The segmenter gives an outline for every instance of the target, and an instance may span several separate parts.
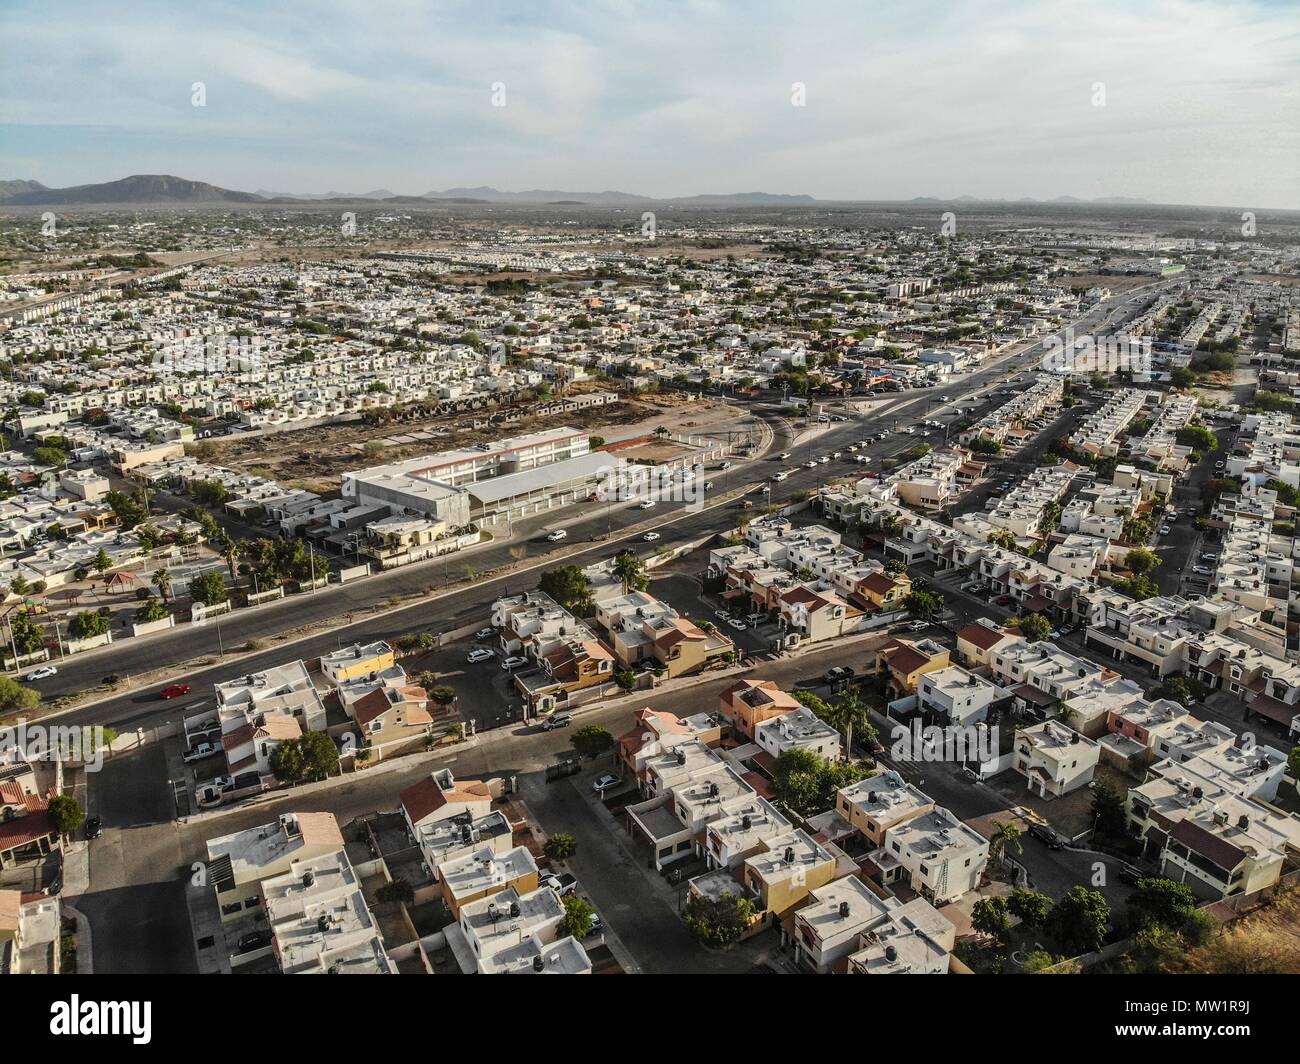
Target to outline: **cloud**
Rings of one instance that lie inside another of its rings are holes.
[[[661,195],[757,188],[844,198],[908,198],[915,195],[1125,194],[1181,202],[1299,206],[1300,39],[1287,6],[1228,0],[1156,0],[1155,4],[1033,2],[870,5],[849,2],[520,4],[327,1],[262,5],[226,0],[186,8],[151,2],[105,13],[63,0],[18,0],[1,17],[11,46],[0,65],[0,173],[65,185],[160,169],[242,188],[392,188],[409,193],[462,184],[622,189]],[[208,107],[190,107],[190,85],[207,85]],[[807,106],[791,106],[791,84],[806,84]],[[491,86],[506,85],[506,107],[492,107]],[[1105,107],[1094,106],[1095,84],[1105,85]]]

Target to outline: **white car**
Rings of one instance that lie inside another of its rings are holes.
[[[651,499],[647,499],[639,504],[638,508],[642,510],[647,510],[653,508],[655,505],[655,500]]]
[[[746,622],[742,620],[734,618],[730,618],[726,623],[735,630],[740,631],[746,630],[748,626]]]
[[[817,463],[821,464],[825,464],[829,462],[830,458],[824,454],[817,459]]]
[[[1167,525],[1162,525],[1159,530],[1159,535],[1164,536],[1169,535],[1171,531],[1170,527]]]
[[[840,459],[842,456],[842,452],[836,451],[831,453],[830,458],[836,460]]]
[[[907,625],[907,631],[918,632],[930,627],[930,622],[918,620],[912,622]]]
[[[52,665],[48,665],[36,669],[26,674],[24,680],[28,682],[32,682],[53,676],[57,674],[57,667]]]
[[[214,756],[223,750],[221,744],[204,741],[199,743],[183,755],[183,762],[192,763]]]
[[[810,459],[804,463],[804,468],[815,468],[818,464],[816,459]]]
[[[545,538],[550,542],[558,542],[567,539],[567,531],[562,529],[550,532]]]
[[[1213,571],[1211,568],[1204,566],[1198,565],[1193,567],[1193,573],[1202,576],[1209,576],[1213,575]]]
[[[488,648],[479,648],[470,652],[467,657],[468,663],[477,663],[490,660],[495,656],[494,651]]]
[[[644,541],[650,542],[658,540],[660,537],[660,533],[651,531],[645,533],[642,537]]]
[[[527,659],[519,656],[512,656],[504,659],[501,664],[503,670],[509,671],[527,664]]]

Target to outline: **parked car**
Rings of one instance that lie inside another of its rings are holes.
[[[527,664],[527,658],[520,656],[509,656],[500,663],[503,670],[509,671]]]
[[[567,539],[567,531],[563,529],[558,529],[549,533],[546,537],[547,541],[552,542],[558,542]]]
[[[608,790],[617,785],[620,781],[618,776],[608,773],[604,773],[596,778],[592,784],[592,789],[602,796]]]
[[[572,718],[570,714],[561,712],[553,714],[544,721],[542,725],[543,730],[549,731],[568,727],[572,723]]]
[[[84,824],[85,838],[91,840],[99,838],[102,833],[102,818],[98,816],[92,816],[87,818]]]
[[[182,758],[185,763],[193,763],[218,754],[222,748],[219,744],[205,741],[199,743],[185,753]]]
[[[591,921],[588,935],[603,933],[603,921],[598,913],[592,912]]]
[[[1060,850],[1064,848],[1064,840],[1054,829],[1044,824],[1035,823],[1030,825],[1028,832],[1032,837],[1044,843],[1052,850]]]
[[[272,933],[268,928],[247,933],[240,937],[237,944],[238,952],[245,953],[271,945],[272,939]]]
[[[826,684],[831,685],[840,682],[852,680],[855,675],[855,671],[852,667],[844,666],[837,666],[826,671],[823,675],[823,680]]]
[[[735,630],[740,631],[746,630],[748,626],[745,621],[735,618],[728,618],[726,623]]]
[[[1015,601],[1014,597],[1010,595],[1001,595],[996,598],[995,602],[997,605],[1005,607],[1013,605]]]
[[[907,624],[907,630],[913,632],[918,632],[926,629],[930,627],[930,622],[921,620],[917,620]]]
[[[649,531],[644,534],[642,538],[644,541],[651,542],[655,541],[661,538],[661,534],[654,531]]]
[[[493,627],[486,627],[477,631],[474,637],[476,641],[481,641],[495,637],[496,631]]]
[[[468,663],[477,663],[490,660],[496,655],[491,648],[478,648],[471,651],[467,656]]]
[[[1162,536],[1166,536],[1170,534],[1171,530],[1168,525],[1161,525],[1159,529],[1159,534]]]
[[[959,773],[960,777],[964,780],[971,783],[979,782],[980,778],[979,773],[967,766],[963,766]]]
[[[1120,866],[1118,873],[1118,878],[1123,882],[1136,887],[1141,880],[1146,877],[1140,870],[1131,865],[1125,864]]]
[[[1213,575],[1213,570],[1207,566],[1195,565],[1192,570],[1195,575],[1204,576],[1209,576]]]
[[[169,699],[184,696],[191,692],[191,685],[184,683],[177,683],[166,686],[160,693],[160,698],[165,699]]]
[[[28,682],[33,682],[56,675],[58,671],[56,666],[50,665],[46,665],[31,671],[24,676],[24,680]]]

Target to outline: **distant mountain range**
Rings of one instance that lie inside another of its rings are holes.
[[[812,196],[773,194],[759,192],[696,195],[674,199],[657,198],[617,191],[575,192],[560,190],[529,190],[509,193],[485,186],[434,191],[420,196],[400,196],[384,188],[362,193],[288,193],[263,190],[253,193],[231,190],[203,182],[166,175],[135,175],[117,181],[52,189],[32,180],[0,180],[0,204],[12,206],[103,204],[320,203],[360,201],[417,205],[428,202],[470,204],[579,204],[609,206],[631,206],[655,203],[726,205],[791,205],[816,203]]]
[[[167,175],[134,175],[117,181],[51,189],[34,180],[0,180],[0,206],[127,204],[224,204],[363,203],[419,206],[423,204],[584,205],[615,207],[635,207],[653,204],[712,206],[802,206],[820,202],[808,195],[755,192],[692,195],[683,197],[654,197],[611,190],[588,192],[535,189],[516,192],[502,191],[489,186],[461,187],[429,192],[421,196],[397,195],[385,188],[362,193],[286,193],[263,190],[253,193],[231,190],[204,182]],[[1024,198],[1013,201],[964,196],[949,199],[919,196],[907,202],[916,204],[983,203],[1142,205],[1150,202],[1139,198],[1112,196],[1087,200],[1065,195],[1052,200]]]

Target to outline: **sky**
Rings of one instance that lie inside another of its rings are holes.
[[[1300,208],[1300,7],[1296,3],[1207,0],[928,2],[785,0],[781,2],[408,2],[404,0],[207,0],[198,4],[6,0],[0,7],[0,179],[33,178],[53,187],[111,180],[137,173],[167,173],[246,191],[424,193],[458,186],[585,191],[612,189],[660,197],[762,190],[832,199],[986,198],[1132,196],[1159,202],[1254,208]],[[205,106],[193,105],[201,81]]]

